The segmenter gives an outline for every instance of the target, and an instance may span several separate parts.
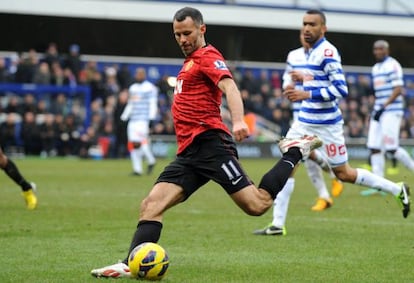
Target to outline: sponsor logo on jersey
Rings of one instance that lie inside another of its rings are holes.
[[[191,60],[185,65],[184,70],[187,71],[192,68],[193,64],[194,66],[194,62],[195,61]]]
[[[324,52],[324,56],[329,57],[333,57],[333,50],[331,49],[325,49]]]
[[[220,60],[216,60],[214,63],[216,69],[221,70],[228,70],[227,66],[226,66],[225,62],[224,62]]]

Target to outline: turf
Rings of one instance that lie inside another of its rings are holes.
[[[171,209],[165,216],[164,227],[160,243],[168,252],[171,262],[167,275],[162,282],[390,282],[413,282],[414,276],[412,261],[414,250],[414,228],[413,215],[405,220],[392,196],[361,197],[359,187],[347,184],[344,193],[336,199],[332,208],[322,212],[312,212],[310,208],[314,202],[316,194],[302,167],[297,172],[295,192],[292,197],[287,223],[288,234],[284,237],[252,235],[252,231],[269,223],[271,219],[271,210],[262,217],[246,216],[216,184],[209,183],[184,203]],[[0,204],[0,282],[100,282],[89,274],[91,269],[113,263],[124,258],[137,222],[139,203],[149,190],[156,176],[170,160],[159,160],[153,176],[132,177],[128,175],[131,170],[129,160],[108,160],[102,161],[67,159],[47,159],[28,158],[15,161],[26,177],[38,184],[39,208],[35,211],[26,211],[17,186],[4,174],[0,174],[1,193]],[[242,160],[253,181],[259,182],[261,174],[271,166],[274,160]],[[389,177],[394,180],[403,180],[414,185],[414,176],[400,165],[400,174]]]

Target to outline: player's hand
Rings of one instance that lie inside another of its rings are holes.
[[[302,72],[295,70],[294,70],[289,73],[291,77],[292,80],[296,82],[303,82],[304,78],[304,76]]]
[[[294,84],[290,84],[288,85],[283,89],[285,90],[294,89],[295,87],[295,85]]]
[[[283,93],[289,100],[293,102],[305,100],[309,98],[310,98],[310,93],[305,91],[294,89],[286,89]]]
[[[248,137],[249,137],[249,130],[247,125],[244,121],[240,121],[240,122],[233,123],[233,133],[234,139],[238,142],[242,141],[243,140]]]
[[[379,120],[385,109],[383,108],[380,109],[376,111],[374,111],[373,119],[376,121],[380,121]]]

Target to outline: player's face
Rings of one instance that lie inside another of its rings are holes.
[[[304,35],[303,30],[301,30],[300,35],[300,41],[302,46],[307,50],[310,48],[309,43],[306,42],[304,38]]]
[[[174,35],[177,42],[185,56],[189,55],[196,50],[204,46],[205,44],[205,40],[204,36],[206,29],[205,23],[198,27],[191,17],[186,17],[183,21],[179,22],[180,21],[173,21],[173,27]]]
[[[388,54],[388,50],[384,47],[374,47],[373,49],[373,53],[376,61],[379,62],[383,61],[383,60]]]
[[[141,82],[145,80],[146,78],[146,74],[145,69],[139,68],[138,70],[137,68],[135,75],[135,79],[139,82]]]
[[[305,42],[306,42],[311,46],[313,46],[317,41],[323,37],[326,31],[326,27],[324,23],[323,25],[322,18],[317,14],[305,14],[303,20],[303,34]]]

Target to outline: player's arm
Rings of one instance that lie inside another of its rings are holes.
[[[228,107],[230,111],[232,120],[233,134],[236,141],[241,141],[246,138],[249,134],[247,125],[244,120],[244,109],[242,100],[240,92],[237,87],[233,79],[227,77],[219,80],[218,86],[222,92],[226,95]]]
[[[383,107],[385,108],[393,102],[399,96],[403,93],[403,89],[402,86],[395,86],[391,95],[388,99],[384,104]]]
[[[299,83],[303,83],[304,79],[304,75],[301,71],[297,70],[293,70],[289,72],[290,78],[291,76],[292,81]]]
[[[385,103],[382,106],[379,110],[374,111],[374,114],[373,119],[377,121],[379,121],[380,117],[383,113],[384,112],[386,107],[394,102],[397,98],[399,96],[403,94],[403,79],[402,68],[398,65],[393,68],[394,72],[391,72],[390,79],[391,80],[393,84],[393,88],[392,93]]]
[[[308,92],[311,100],[324,102],[327,101],[332,101],[344,98],[348,96],[348,89],[339,54],[334,50],[328,49],[324,51],[324,55],[321,59],[319,65],[323,66],[324,76],[329,80],[330,84],[328,87],[316,87]]]
[[[301,101],[304,100],[311,98],[311,95],[309,91],[300,90],[290,87],[286,87],[283,93],[290,101],[295,102]]]
[[[402,86],[395,86],[391,95],[381,108],[377,110],[373,111],[373,119],[377,121],[379,121],[380,118],[385,110],[385,108],[393,102],[398,96],[402,94],[403,90]]]
[[[120,118],[123,121],[128,121],[128,119],[129,119],[132,112],[132,104],[129,102],[128,102],[121,115]]]
[[[403,94],[403,83],[404,85],[403,78],[403,72],[401,66],[397,63],[392,66],[392,72],[390,72],[389,79],[392,83],[393,89],[391,96],[388,99],[383,106],[383,108],[387,107],[390,104],[394,102],[397,97]]]

